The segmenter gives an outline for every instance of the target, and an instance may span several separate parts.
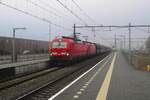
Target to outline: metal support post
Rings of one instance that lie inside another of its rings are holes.
[[[73,31],[74,39],[76,39],[76,26],[75,23],[73,29],[75,30]]]
[[[115,50],[117,50],[117,44],[116,41],[117,43],[116,38],[116,32],[115,34]]]
[[[15,29],[13,29],[13,33],[12,46],[12,61],[14,64],[15,60]]]
[[[51,23],[49,23],[49,47],[51,43]]]
[[[124,35],[124,50],[126,47],[126,37]]]
[[[131,64],[132,62],[132,57],[131,44],[131,23],[129,23],[129,60]]]
[[[12,45],[12,62],[14,63],[16,60],[16,55],[17,57],[16,53],[15,40],[15,34],[16,30],[26,30],[26,28],[13,28],[13,32]]]

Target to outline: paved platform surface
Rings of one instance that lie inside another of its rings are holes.
[[[138,70],[137,70],[132,66],[128,64],[121,53],[118,53],[117,58],[115,64],[114,70],[112,76],[111,83],[110,81],[109,91],[107,96],[107,100],[150,100],[150,72],[146,72]]]
[[[78,80],[70,85],[71,86],[66,87],[61,91],[55,95],[50,98],[49,100],[150,100],[150,73],[141,71],[134,69],[134,67],[129,65],[121,53],[117,52],[110,55],[98,64],[90,71]]]

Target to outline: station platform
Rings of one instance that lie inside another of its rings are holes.
[[[51,100],[150,100],[149,89],[150,91],[150,81],[149,76],[150,78],[150,73],[137,70],[132,66],[128,64],[128,63],[125,59],[121,53],[117,52],[118,53],[113,53],[108,56],[101,61],[79,77],[50,98],[48,99]]]
[[[13,63],[5,64],[0,65],[0,71],[1,69],[10,68],[22,66],[34,64],[38,63],[43,62],[49,61],[49,58],[45,59],[35,60],[30,61],[18,62]]]
[[[0,80],[3,79],[17,75],[21,75],[22,73],[22,75],[27,73],[32,72],[46,68],[47,64],[48,64],[49,58],[45,59],[35,60],[30,61],[18,62],[13,63],[5,64],[0,65]]]

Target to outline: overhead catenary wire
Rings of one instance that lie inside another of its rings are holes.
[[[95,23],[96,23],[86,12],[82,9],[76,1],[72,0],[72,1],[78,8],[88,19]]]
[[[140,31],[142,31],[146,33],[150,33],[149,32],[145,30],[140,28],[134,27],[136,29]]]
[[[55,13],[44,7],[43,7],[40,5],[30,0],[27,1],[29,2],[35,6],[36,6],[46,11],[51,14],[53,14],[58,17],[61,18],[63,17],[61,16],[56,13]],[[64,20],[72,23],[70,20],[66,19]]]
[[[108,41],[110,40],[104,39],[103,37],[99,37],[104,41],[106,42],[111,46],[113,46],[112,42]]]
[[[84,20],[75,13],[69,8],[68,7],[68,6],[63,3],[59,0],[55,0],[60,4],[68,11],[78,19],[83,23],[83,24],[88,25]]]
[[[12,6],[8,4],[1,1],[0,0],[0,4],[15,10],[20,12],[26,15],[31,16],[42,21],[46,22],[58,27],[71,31],[69,30],[73,30],[69,28],[67,28],[58,24],[54,23],[49,20],[45,18],[43,18],[39,16],[37,16],[33,14],[26,11],[20,9]]]
[[[38,0],[38,1],[50,9],[51,9],[57,13],[60,13],[58,14],[63,15],[59,17],[65,16],[64,19],[70,22],[75,23],[73,21],[66,17],[68,16],[66,15],[60,11],[59,11],[47,3],[42,0]]]

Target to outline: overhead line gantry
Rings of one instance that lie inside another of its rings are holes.
[[[130,31],[128,31],[129,35],[129,51],[131,55],[131,28],[148,28],[148,33],[149,31],[150,25],[143,25],[145,24],[141,25],[131,25],[131,23],[128,24],[130,25],[75,25],[75,23],[73,29],[74,27],[74,35],[76,33],[76,29],[79,28],[92,28],[92,31],[94,29],[95,31],[95,28],[109,28],[110,32],[112,28],[126,28]],[[131,57],[130,58],[131,60]]]

